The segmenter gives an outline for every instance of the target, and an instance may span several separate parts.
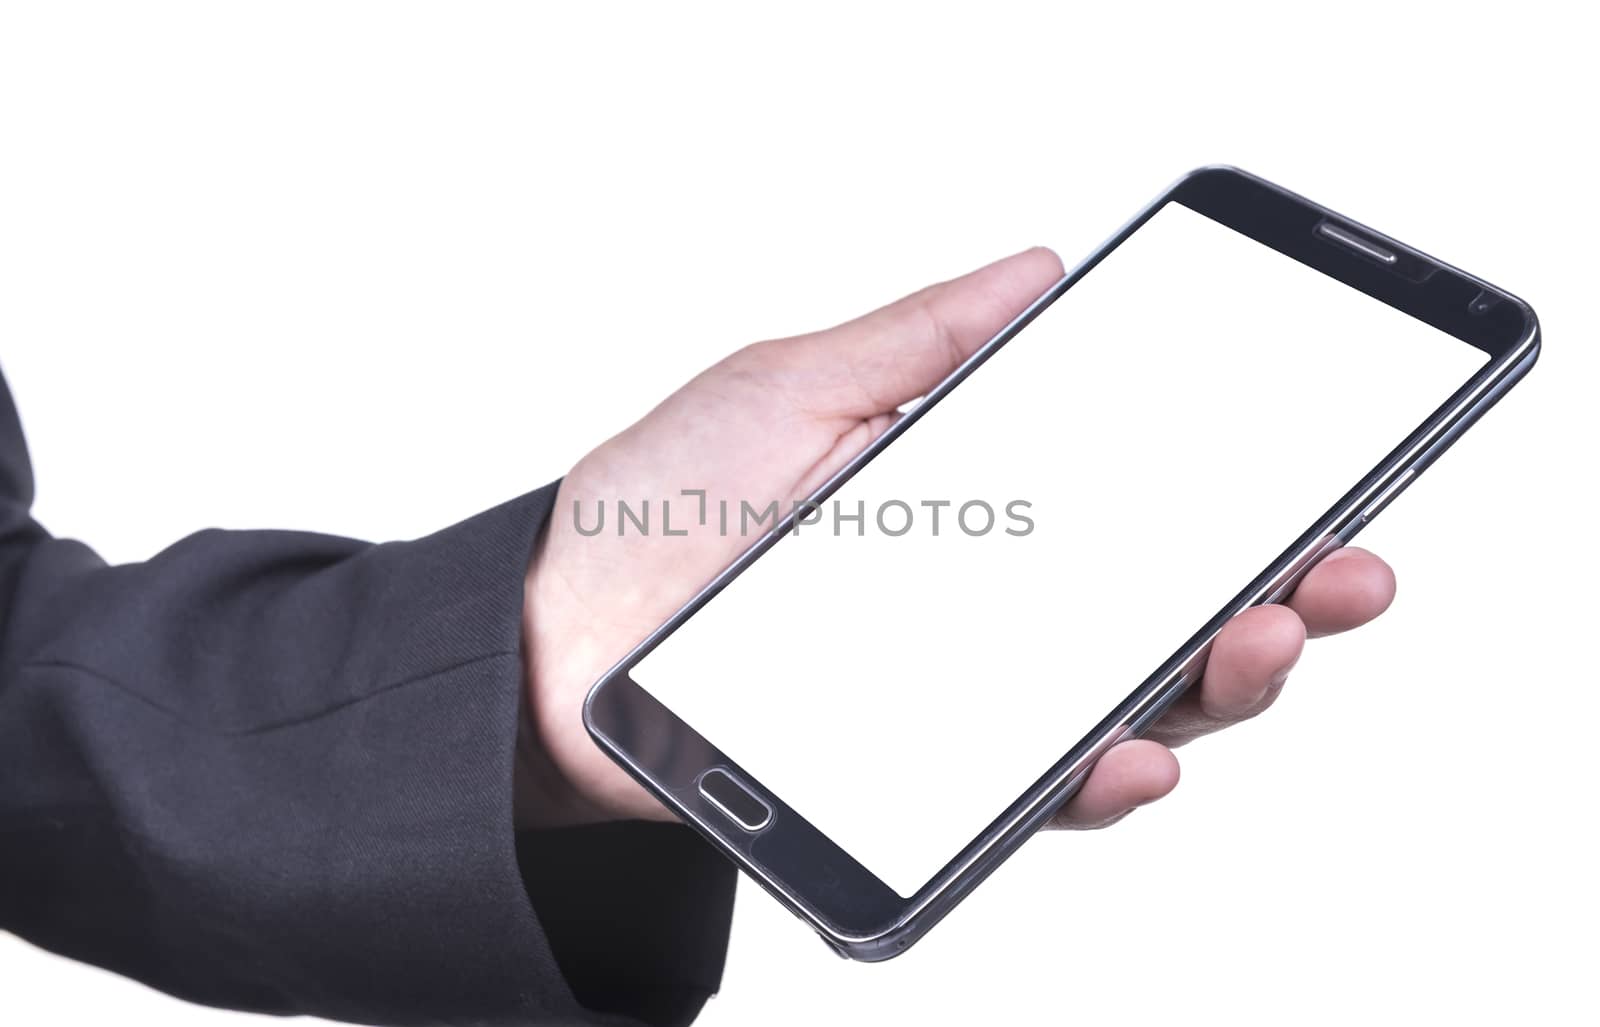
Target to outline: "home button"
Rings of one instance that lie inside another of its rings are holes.
[[[770,807],[745,786],[721,768],[713,768],[702,776],[699,783],[699,790],[702,796],[744,830],[752,832],[759,831],[770,822],[772,815]]]

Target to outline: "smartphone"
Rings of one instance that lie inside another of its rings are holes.
[[[1058,811],[1108,746],[1140,734],[1201,674],[1209,643],[1228,618],[1251,605],[1283,601],[1308,569],[1355,536],[1534,365],[1541,345],[1534,311],[1512,294],[1234,167],[1206,167],[1181,178],[981,348],[823,486],[799,504],[592,688],[584,713],[591,736],[637,780],[849,958],[880,961],[903,952]]]

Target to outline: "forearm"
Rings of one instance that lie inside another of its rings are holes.
[[[52,950],[108,967],[194,1001],[231,1007],[395,1024],[587,1022],[571,983],[595,964],[596,924],[574,915],[561,896],[601,898],[617,889],[619,858],[667,892],[691,882],[707,899],[692,921],[658,904],[637,906],[637,918],[694,938],[695,968],[648,959],[633,970],[676,996],[643,1004],[626,979],[582,997],[589,1005],[631,1010],[655,1022],[685,1022],[719,977],[732,870],[678,827],[648,838],[615,833],[513,834],[513,790],[524,683],[521,649],[523,573],[550,500],[548,488],[423,540],[381,546],[305,534],[202,532],[141,565],[107,568],[83,545],[34,537],[12,566],[0,672],[0,925]],[[536,790],[521,797],[528,821],[557,820]],[[639,933],[641,924],[619,919],[607,925],[619,940]],[[532,903],[521,869],[540,873],[532,888],[551,913]]]

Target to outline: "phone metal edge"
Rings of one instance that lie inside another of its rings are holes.
[[[712,826],[651,779],[650,775],[596,725],[590,712],[597,692],[655,647],[792,528],[796,510],[752,544],[598,679],[586,694],[582,717],[589,734],[638,782],[821,935],[837,954],[862,961],[880,961],[905,951],[1069,799],[1096,760],[1114,743],[1137,736],[1197,677],[1220,626],[1179,654],[1174,669],[1147,690],[1143,699],[1096,738],[1075,761],[1055,773],[1030,804],[973,840],[978,846],[956,865],[948,866],[906,903],[893,923],[881,930],[858,934],[841,931],[815,914],[803,898],[718,837]],[[1335,217],[1506,297],[1522,311],[1528,328],[1485,378],[1438,416],[1417,441],[1382,464],[1370,486],[1321,519],[1329,528],[1278,562],[1276,573],[1245,600],[1226,605],[1216,618],[1225,621],[1245,609],[1282,600],[1316,563],[1351,540],[1366,523],[1360,515],[1410,467],[1418,471],[1430,464],[1535,364],[1540,348],[1540,330],[1534,310],[1517,296],[1340,214]],[[1197,175],[1219,170],[1237,174],[1325,213],[1335,214],[1321,205],[1237,167],[1215,163],[1185,173],[1149,202],[940,382],[919,405],[814,490],[804,503],[822,502],[909,427],[922,412],[960,383],[1172,198],[1182,184]]]

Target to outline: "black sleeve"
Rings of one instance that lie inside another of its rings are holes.
[[[734,869],[680,825],[625,823],[517,835],[512,824],[512,781],[523,677],[519,651],[523,572],[554,495],[550,486],[421,540],[379,545],[302,533],[201,531],[142,564],[109,567],[82,543],[52,538],[30,518],[32,476],[15,412],[0,381],[0,926],[46,949],[111,969],[191,1001],[239,1009],[388,1024],[688,1023],[720,981],[733,895]]]

